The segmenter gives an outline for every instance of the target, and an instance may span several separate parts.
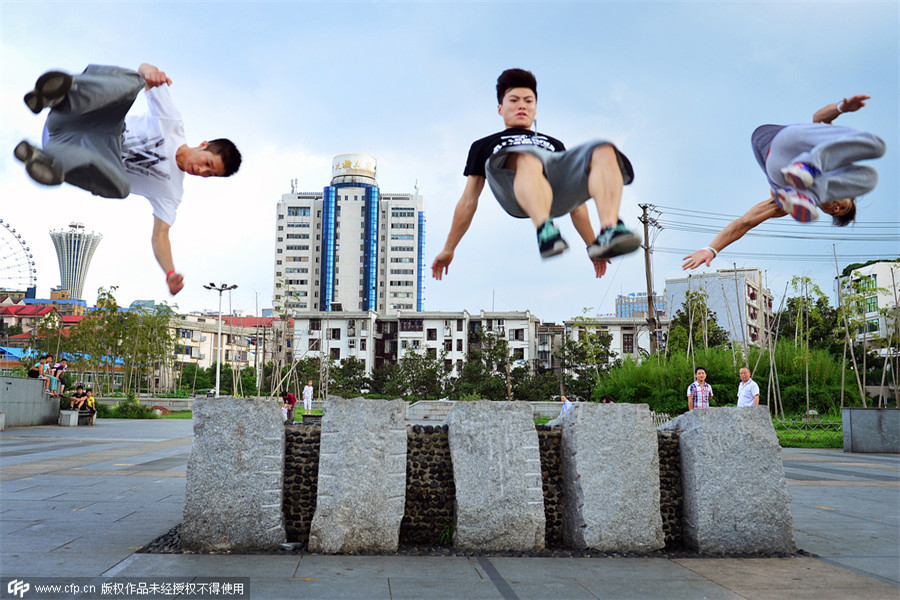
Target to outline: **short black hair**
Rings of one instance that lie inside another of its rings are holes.
[[[843,227],[849,225],[855,220],[856,214],[856,205],[855,198],[851,198],[851,208],[844,214],[840,216],[832,215],[832,223],[834,226]]]
[[[238,171],[242,161],[242,157],[240,152],[231,140],[224,138],[219,138],[208,142],[205,149],[210,152],[219,156],[222,158],[225,171],[224,176],[227,177],[232,175]]]
[[[695,374],[700,370],[704,370],[705,374],[707,371],[704,366],[697,366],[695,369]]]
[[[535,76],[529,71],[518,68],[504,70],[498,78],[496,87],[498,103],[502,104],[504,95],[509,89],[521,87],[528,88],[534,92],[535,100],[537,100],[537,86]]]
[[[83,390],[84,389],[82,385],[81,386],[80,384],[76,386],[76,390],[81,389]]]

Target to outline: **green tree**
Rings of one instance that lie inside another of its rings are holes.
[[[696,291],[687,290],[683,304],[676,310],[670,323],[670,331],[667,344],[667,350],[669,354],[683,353],[690,354],[700,348],[704,349],[722,346],[729,343],[729,333],[719,325],[716,312],[709,309],[708,304],[708,295],[704,290],[700,289]]]
[[[365,362],[355,357],[347,357],[338,364],[329,370],[330,378],[329,389],[329,393],[345,397],[353,397],[361,395],[368,384],[368,380],[366,373]],[[303,384],[306,380],[301,378]]]
[[[489,332],[478,331],[473,334],[466,358],[452,386],[452,394],[454,398],[477,396],[489,400],[507,400],[507,367],[509,361],[507,340],[500,335]]]

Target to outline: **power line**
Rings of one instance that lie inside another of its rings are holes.
[[[783,253],[751,253],[733,252],[729,250],[727,256],[738,258],[750,258],[764,260],[762,259],[783,262],[821,262],[826,261],[833,256],[830,254],[812,254],[806,253],[794,255],[787,255]],[[668,254],[677,254],[683,256],[688,256],[697,250],[695,249],[675,248],[654,246],[653,251]],[[859,254],[847,254],[841,253],[841,260],[868,260],[879,257],[877,253]],[[893,260],[897,259],[897,253],[888,253],[884,259],[887,260]]]

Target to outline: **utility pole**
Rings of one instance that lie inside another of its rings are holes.
[[[649,235],[649,225],[659,227],[658,223],[648,215],[648,209],[653,205],[645,204],[641,204],[642,211],[642,216],[639,220],[643,223],[644,229],[644,241],[643,245],[645,262],[645,271],[647,288],[648,310],[647,322],[649,330],[650,342],[650,354],[657,354],[657,327],[656,312],[654,304],[654,295],[652,283],[651,264],[651,245]]]

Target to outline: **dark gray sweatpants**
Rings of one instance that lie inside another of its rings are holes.
[[[143,77],[135,71],[114,66],[89,65],[82,74],[73,76],[73,84],[65,99],[52,109],[46,119],[43,136],[43,151],[61,164],[66,182],[103,197],[124,198],[130,194],[130,186],[122,157],[122,138],[125,126],[125,117],[136,97],[145,84]]]

